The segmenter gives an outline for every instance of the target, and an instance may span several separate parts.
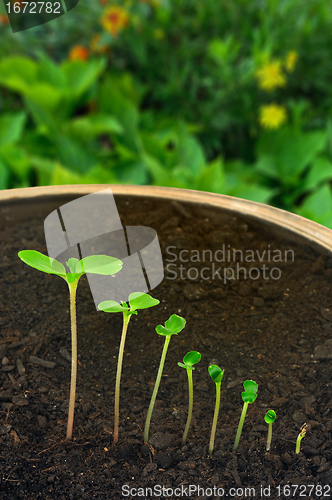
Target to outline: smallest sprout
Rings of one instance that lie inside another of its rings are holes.
[[[267,442],[266,451],[269,451],[270,449],[272,437],[272,425],[274,422],[276,418],[276,413],[273,411],[275,410],[268,410],[268,411],[264,418],[266,423],[269,425],[268,432]]]
[[[183,359],[183,363],[178,362],[178,366],[186,369],[188,377],[189,399],[189,405],[187,421],[185,429],[183,434],[182,441],[182,446],[184,446],[187,438],[188,433],[190,426],[193,408],[193,386],[192,371],[195,369],[193,365],[197,363],[201,360],[201,354],[196,351],[191,351],[185,355]]]
[[[305,435],[307,430],[307,425],[305,422],[300,429],[300,433],[298,435],[296,443],[296,449],[295,453],[298,454],[300,453],[300,447],[301,441]]]

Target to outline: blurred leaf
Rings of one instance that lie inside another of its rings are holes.
[[[10,186],[8,186],[9,178],[9,173],[8,169],[4,163],[3,163],[0,158],[0,190],[6,189]]]
[[[16,146],[8,146],[1,148],[0,154],[3,159],[6,163],[19,179],[25,179],[28,174],[30,170],[30,162],[28,157],[25,151],[20,148]]]
[[[0,147],[7,144],[11,144],[16,142],[20,140],[25,124],[26,120],[26,116],[25,112],[18,112],[14,113],[8,113],[0,116]]]
[[[328,180],[332,179],[332,165],[331,161],[326,158],[322,157],[323,158],[316,158],[305,179],[303,187],[304,190],[310,190],[316,188],[319,184]]]
[[[74,138],[78,138],[81,141],[88,141],[97,136],[107,133],[121,134],[123,132],[123,128],[117,119],[112,116],[105,114],[97,114],[88,116],[80,117],[71,120],[64,125],[64,129],[65,133],[70,135]]]
[[[86,61],[74,60],[76,61],[64,61],[61,66],[67,80],[67,85],[71,92],[74,98],[78,98],[94,84],[103,71],[106,63],[105,59],[102,58],[98,59],[93,59]]]
[[[315,221],[332,229],[332,195],[330,186],[326,184],[305,198],[304,202],[302,203],[300,207],[296,210],[298,214],[302,216]]]
[[[195,189],[205,191],[216,193],[223,193],[225,189],[225,177],[224,173],[222,159],[218,158],[208,165],[205,166],[202,172],[199,176],[195,178]]]
[[[204,153],[197,139],[193,136],[188,133],[184,124],[179,124],[179,140],[177,150],[177,163],[186,166],[187,168],[192,174],[197,175],[201,174],[203,170],[206,163]]]
[[[21,56],[12,56],[2,59],[0,62],[0,83],[12,90],[21,92],[27,90],[36,81],[37,73],[37,64],[29,58]]]
[[[248,185],[243,184],[228,191],[225,194],[244,199],[261,203],[268,203],[272,198],[275,194],[275,190],[271,189],[261,186],[252,184]]]
[[[283,127],[279,130],[263,134],[258,144],[258,156],[269,157],[270,164],[273,172],[278,172],[279,181],[283,184],[296,184],[298,177],[320,151],[324,148],[327,139],[327,135],[325,131],[313,132],[301,132],[290,127]],[[259,159],[258,165],[261,163]]]
[[[140,138],[138,134],[138,128],[139,116],[137,108],[130,100],[125,98],[120,91],[115,85],[111,78],[108,78],[101,86],[99,97],[99,108],[105,113],[109,113],[117,118],[117,119],[124,129],[124,134],[121,140],[123,141],[125,145],[131,149],[136,153],[140,151]]]

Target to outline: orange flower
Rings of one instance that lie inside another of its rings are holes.
[[[80,45],[76,45],[71,48],[68,58],[72,61],[79,60],[85,61],[88,58],[89,54],[89,50],[85,47]]]
[[[7,25],[5,24],[9,24],[9,20],[7,16],[8,15],[2,14],[0,14],[0,24]]]
[[[109,0],[99,0],[99,3],[102,5],[106,5],[108,1]]]
[[[111,6],[107,8],[102,16],[101,21],[103,28],[114,36],[117,36],[120,31],[127,26],[129,19],[128,14],[126,10],[118,6]]]

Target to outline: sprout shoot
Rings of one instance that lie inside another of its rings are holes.
[[[32,250],[23,250],[18,253],[19,258],[28,265],[45,273],[58,275],[66,281],[69,289],[70,299],[71,332],[72,352],[71,375],[70,395],[66,438],[71,440],[73,427],[75,401],[77,370],[77,337],[76,314],[76,293],[78,282],[81,276],[86,273],[90,273],[104,275],[113,275],[120,271],[122,267],[122,262],[115,258],[104,255],[88,256],[79,261],[77,258],[70,258],[66,264],[71,272],[67,274],[65,267],[58,261],[40,253],[40,252]]]
[[[116,379],[115,394],[114,421],[114,432],[113,441],[115,445],[118,442],[119,416],[120,383],[121,379],[122,366],[125,342],[127,330],[130,318],[132,314],[137,314],[137,309],[146,309],[159,304],[159,300],[155,299],[149,295],[138,292],[131,293],[128,298],[129,306],[123,301],[120,305],[118,302],[110,300],[101,302],[98,307],[102,311],[111,313],[122,312],[123,314],[123,326],[118,359]]]
[[[216,399],[214,415],[213,422],[210,439],[209,448],[209,452],[210,456],[212,456],[214,445],[215,436],[216,430],[219,411],[220,405],[220,398],[221,382],[224,374],[224,370],[221,370],[219,366],[215,365],[211,365],[207,368],[211,377],[214,381],[216,386]]]
[[[274,422],[276,418],[276,412],[275,414],[274,410],[268,410],[268,411],[264,418],[266,423],[269,425],[268,430],[268,435],[267,440],[266,451],[269,451],[270,449],[272,437],[272,425]]]
[[[165,325],[158,325],[156,328],[156,332],[161,335],[165,336],[165,341],[155,384],[154,390],[151,399],[148,411],[145,425],[144,436],[144,441],[148,443],[149,433],[149,428],[154,405],[158,391],[160,383],[165,360],[170,339],[173,334],[177,334],[183,330],[186,323],[185,319],[173,313],[165,323]]]
[[[300,447],[301,441],[305,435],[306,433],[307,428],[307,424],[306,423],[300,428],[300,432],[298,435],[296,443],[296,449],[295,453],[298,454],[300,453]]]
[[[186,424],[182,439],[182,446],[184,446],[187,438],[188,433],[190,426],[193,408],[193,386],[192,371],[195,369],[193,365],[197,363],[201,360],[201,354],[196,351],[191,351],[185,355],[183,359],[183,363],[178,362],[178,366],[185,368],[187,371],[188,378],[189,398],[189,404],[188,415]]]
[[[238,447],[245,418],[247,410],[249,404],[253,403],[256,400],[257,396],[258,384],[252,380],[246,380],[243,385],[245,390],[242,394],[242,398],[244,402],[244,404],[235,440],[233,448],[235,452]]]

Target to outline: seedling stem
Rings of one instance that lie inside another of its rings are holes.
[[[173,334],[177,334],[182,331],[185,326],[186,322],[183,318],[175,314],[174,314],[165,322],[165,326],[159,324],[156,328],[157,333],[161,335],[165,336],[165,340],[161,358],[159,367],[154,388],[149,407],[146,420],[144,434],[144,440],[147,444],[149,436],[149,431],[150,423],[154,406],[160,383],[164,365],[170,339]]]
[[[235,452],[238,447],[240,439],[245,418],[247,410],[249,404],[254,402],[256,400],[257,396],[258,384],[251,380],[246,380],[243,385],[245,390],[242,394],[242,398],[244,403],[240,419],[233,448]]]
[[[301,428],[297,438],[296,445],[296,449],[295,453],[298,454],[300,453],[300,449],[301,441],[304,437],[306,433],[307,428],[307,424],[305,422]]]
[[[179,366],[186,369],[188,378],[189,402],[188,414],[185,428],[182,439],[182,446],[184,446],[187,438],[188,433],[190,426],[193,408],[193,380],[192,373],[194,369],[195,369],[193,365],[197,363],[201,360],[201,354],[196,351],[192,351],[187,353],[183,359],[183,363],[178,363]]]
[[[221,382],[223,377],[224,371],[220,369],[217,365],[210,365],[208,369],[209,373],[211,377],[214,381],[216,386],[216,399],[214,415],[212,427],[211,432],[209,447],[209,452],[210,456],[212,456],[214,445],[216,430],[219,412],[220,406],[220,400]]]

